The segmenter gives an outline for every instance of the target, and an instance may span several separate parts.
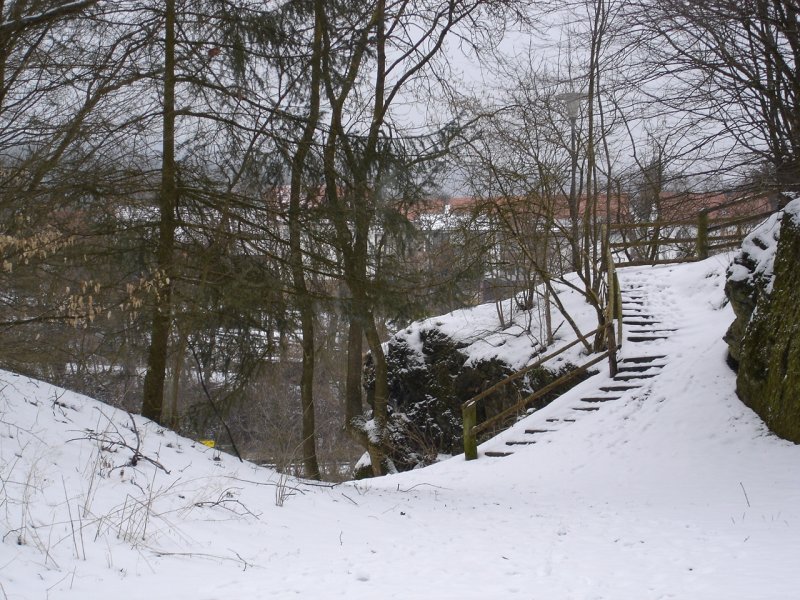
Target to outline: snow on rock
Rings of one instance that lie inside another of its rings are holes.
[[[735,283],[742,282],[750,286],[757,285],[762,286],[766,293],[770,292],[772,288],[775,255],[780,235],[780,229],[783,213],[776,212],[743,239],[741,253],[735,258],[728,271],[728,278]]]
[[[772,214],[743,240],[741,250],[736,254],[727,270],[727,280],[726,293],[732,305],[736,317],[725,334],[731,360],[736,364],[740,361],[743,340],[748,326],[757,310],[757,306],[771,296],[774,287],[775,263],[783,220],[786,217],[796,224],[800,210],[800,198],[795,198],[788,203],[784,209]]]
[[[795,223],[800,224],[800,193],[795,193],[791,195],[793,199],[784,207],[783,212],[787,215],[791,217]]]
[[[728,270],[728,278],[735,283],[744,283],[749,286],[759,286],[769,295],[773,286],[775,256],[780,236],[782,218],[786,216],[793,219],[796,223],[800,223],[800,198],[794,198],[782,210],[772,214],[743,240],[741,250],[734,260]]]
[[[742,401],[758,413],[775,433],[786,439],[800,443],[800,341],[797,334],[800,329],[800,306],[797,301],[797,291],[800,286],[800,221],[797,217],[800,201],[794,199],[784,213],[779,242],[774,257],[768,289],[766,293],[758,286],[753,289],[738,290],[732,285],[728,286],[737,316],[737,321],[732,325],[733,335],[728,335],[732,356],[738,361],[737,392]],[[741,303],[742,291],[755,298],[755,305],[749,313],[742,309],[749,306]]]
[[[521,309],[517,298],[511,298],[495,303],[487,303],[471,308],[455,310],[448,314],[417,321],[395,334],[391,343],[404,344],[415,353],[420,364],[424,364],[423,351],[423,339],[427,332],[438,331],[459,345],[459,351],[467,357],[465,366],[498,359],[514,370],[521,369],[532,361],[544,348],[546,333],[544,329],[544,301],[538,297],[531,310]],[[581,294],[568,285],[554,284],[555,289],[568,312],[576,317],[577,324],[582,331],[591,331],[597,326],[595,317]],[[560,312],[553,306],[552,311],[552,325],[556,342],[571,341],[575,335]],[[563,361],[578,362],[580,350],[579,346],[572,353],[564,354]],[[582,285],[575,276],[567,281],[577,287]]]

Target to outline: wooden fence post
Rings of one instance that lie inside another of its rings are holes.
[[[617,353],[617,345],[614,325],[613,321],[609,321],[608,325],[607,340],[609,367],[610,375],[612,378],[616,376],[618,372]]]
[[[622,312],[621,291],[613,260],[613,256],[609,246],[606,253],[607,269],[607,297],[606,326],[607,330],[606,337],[607,347],[609,355],[609,368],[611,377],[616,376],[618,371],[617,356],[617,342],[614,324],[616,318],[619,329],[619,340],[622,341]]]
[[[708,209],[703,209],[698,213],[697,226],[697,233],[696,250],[697,258],[702,260],[708,258],[709,250],[708,232],[709,224],[709,214]]]
[[[616,293],[615,302],[615,312],[614,317],[617,322],[617,342],[619,347],[621,347],[623,342],[623,325],[622,302],[622,295],[618,277],[615,270],[613,278],[614,288]]]
[[[474,460],[478,458],[477,447],[477,441],[474,429],[477,424],[477,403],[471,402],[464,405],[462,409],[463,427],[463,438],[465,457],[466,460]]]

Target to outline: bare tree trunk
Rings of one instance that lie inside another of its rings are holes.
[[[374,428],[371,429],[368,450],[370,455],[373,474],[377,476],[383,475],[393,470],[393,466],[389,464],[386,451],[388,444],[387,434],[388,416],[388,400],[389,396],[388,383],[388,367],[385,355],[373,315],[369,314],[364,329],[365,336],[373,359],[374,377],[373,404],[373,416]]]
[[[302,342],[303,359],[300,389],[301,393],[302,421],[302,445],[304,472],[306,478],[318,480],[321,478],[317,459],[316,440],[315,406],[314,399],[315,347],[314,338],[313,308],[309,297],[302,301],[301,316]]]
[[[177,194],[175,152],[175,0],[165,0],[165,55],[164,96],[161,189],[159,200],[159,231],[157,261],[159,287],[155,302],[143,395],[142,415],[160,423],[162,415],[165,374],[171,325],[173,258],[175,238]]]
[[[309,114],[302,136],[292,160],[289,215],[290,249],[290,263],[293,285],[300,314],[302,338],[302,370],[300,388],[302,415],[302,445],[304,473],[307,478],[320,480],[320,472],[317,458],[314,392],[315,354],[315,335],[313,302],[305,278],[302,242],[301,208],[302,178],[307,158],[311,150],[315,132],[318,125],[320,110],[320,96],[323,11],[322,0],[315,0],[315,23],[311,67],[311,90]]]
[[[587,145],[586,204],[584,212],[584,268],[583,279],[586,290],[587,297],[593,299],[592,304],[596,310],[598,327],[605,325],[605,312],[599,300],[602,278],[599,272],[598,255],[597,207],[598,201],[596,135],[595,127],[596,105],[600,111],[603,105],[597,100],[600,94],[600,81],[601,73],[600,56],[608,24],[608,11],[605,0],[593,0],[593,12],[589,64],[589,81],[587,115]],[[606,346],[605,333],[602,329],[594,338],[594,351],[600,351]],[[601,130],[600,135],[605,137],[605,132]]]
[[[188,346],[188,332],[183,328],[178,325],[178,343],[173,353],[172,372],[172,379],[169,394],[169,400],[162,413],[163,423],[172,430],[177,431],[180,425],[179,410],[179,403],[180,381],[185,361],[185,356]]]
[[[363,407],[361,387],[363,354],[363,329],[357,321],[351,319],[348,331],[347,360],[345,402],[345,419],[349,431],[352,427],[353,420],[360,416],[363,411]]]

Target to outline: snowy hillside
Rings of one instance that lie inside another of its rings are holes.
[[[278,473],[236,460],[89,399],[8,373],[0,373],[0,600],[164,598],[202,600],[281,598],[591,599],[782,600],[800,598],[800,448],[772,436],[734,394],[735,377],[725,364],[724,331],[734,317],[722,294],[726,256],[688,265],[621,269],[621,285],[643,296],[670,334],[663,339],[625,343],[621,355],[663,356],[663,369],[591,411],[575,410],[581,398],[610,382],[603,371],[482,447],[482,453],[537,430],[536,442],[515,446],[513,455],[467,462],[460,455],[428,468],[366,482],[316,486],[282,479]]]

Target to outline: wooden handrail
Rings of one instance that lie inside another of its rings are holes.
[[[608,228],[616,230],[636,229],[641,228],[660,228],[672,226],[688,225],[692,225],[696,224],[696,219],[680,219],[676,220],[668,220],[660,221],[642,222],[620,223],[610,223]]]
[[[720,235],[709,236],[709,243],[711,244],[715,242],[725,242],[730,241],[741,242],[743,237],[740,233],[736,233],[738,234]]]
[[[609,328],[607,336],[607,345],[609,353],[609,367],[612,378],[617,375],[617,369],[616,350],[622,342],[623,337],[622,320],[622,296],[612,252],[609,244],[606,248],[605,258],[607,274],[606,323]],[[615,339],[613,324],[616,319],[617,325],[617,334]],[[605,239],[608,239],[606,234]]]
[[[499,389],[541,366],[546,362],[558,356],[574,346],[582,340],[578,337],[577,339],[562,347],[558,350],[539,359],[535,362],[512,374],[471,398],[462,403],[462,410],[484,399]],[[584,339],[596,334],[606,326],[604,325],[584,335]]]
[[[627,249],[651,246],[655,244],[660,247],[676,244],[694,244],[694,254],[678,258],[633,260],[615,263],[618,266],[633,266],[665,264],[696,261],[708,258],[710,252],[734,246],[741,242],[744,236],[743,231],[733,235],[711,235],[712,233],[739,226],[760,221],[771,215],[773,211],[762,211],[754,214],[731,217],[720,217],[712,219],[708,216],[713,213],[754,200],[749,196],[700,210],[694,220],[680,219],[638,223],[626,223],[610,224],[609,228],[620,232],[640,228],[655,228],[662,230],[672,227],[694,225],[696,229],[696,237],[685,237],[655,236],[650,239],[640,239],[629,241],[610,242],[610,247],[617,249]]]
[[[662,244],[695,243],[697,238],[695,237],[677,238],[663,237],[665,238],[647,239],[638,240],[627,242],[613,242],[609,245],[613,248],[621,248],[632,247],[647,246],[651,245],[655,242]]]
[[[536,391],[527,396],[512,406],[507,408],[480,424],[474,426],[472,430],[474,436],[488,429],[497,422],[502,420],[511,415],[525,409],[528,405],[544,396],[565,383],[584,373],[592,366],[608,358],[609,352],[605,351],[591,360],[581,365]]]
[[[700,260],[696,255],[677,259],[660,259],[652,260],[646,259],[615,263],[615,267],[647,266],[665,265],[670,264],[694,262]]]
[[[728,227],[760,221],[768,217],[773,214],[773,211],[766,211],[753,215],[743,216],[732,219],[721,220],[715,221],[713,225],[709,226],[709,231],[714,231]]]
[[[609,223],[608,225],[611,230],[621,231],[635,229],[664,229],[672,227],[677,227],[696,226],[698,221],[697,215],[693,218],[642,222],[631,222]],[[733,217],[718,217],[716,218],[709,218],[709,222],[713,228],[718,225],[725,226]],[[768,215],[773,212],[767,212],[763,213],[759,213],[755,216]],[[748,216],[743,216],[742,218],[750,219],[756,217]],[[706,211],[700,211],[698,214]]]
[[[708,213],[714,212],[742,204],[748,202],[758,199],[752,196],[748,195],[737,199],[720,204],[716,206],[703,209]]]
[[[541,388],[533,392],[521,400],[496,414],[482,423],[477,423],[478,411],[477,412],[478,402],[487,395],[471,398],[461,405],[461,409],[464,425],[464,455],[467,460],[475,460],[478,456],[478,434],[488,429],[496,423],[524,409],[529,405],[562,385],[571,381],[601,361],[612,358],[616,365],[616,344],[614,333],[614,323],[612,322],[597,329],[609,329],[608,337],[613,347],[605,351]],[[495,391],[502,386],[496,384],[487,390]],[[566,347],[553,354],[557,356],[565,351]]]
[[[530,365],[488,388],[462,404],[463,432],[465,455],[466,460],[473,460],[478,457],[477,448],[477,435],[497,422],[506,418],[510,415],[523,409],[533,402],[560,386],[570,381],[601,361],[607,359],[612,363],[612,370],[616,371],[616,356],[617,344],[614,333],[614,322],[610,321],[587,334],[583,338],[598,334],[605,330],[609,344],[609,349],[536,391],[482,423],[477,423],[477,407],[479,402],[506,385],[563,353],[578,343],[580,338],[538,360]]]
[[[697,216],[697,228],[696,255],[699,259],[704,259],[708,258],[709,249],[708,244],[709,220],[707,211],[701,210]]]
[[[739,240],[734,240],[720,243],[716,244],[709,244],[709,250],[716,250],[720,249],[736,247],[741,244],[741,239]]]

